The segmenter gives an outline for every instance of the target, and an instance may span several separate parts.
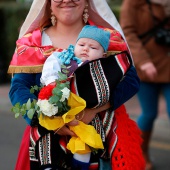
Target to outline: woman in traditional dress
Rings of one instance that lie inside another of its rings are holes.
[[[61,51],[67,48],[69,44],[75,44],[78,34],[86,24],[95,25],[99,27],[110,31],[111,35],[108,51],[108,55],[123,52],[130,52],[121,29],[114,15],[108,5],[106,1],[90,0],[34,0],[25,21],[22,26],[20,31],[19,38],[16,43],[16,50],[11,61],[8,72],[14,74],[11,84],[9,95],[13,105],[20,101],[20,104],[26,103],[29,98],[33,99],[37,99],[37,94],[30,94],[30,87],[36,85],[40,86],[40,78],[43,65],[48,56],[55,51]],[[140,148],[141,141],[140,132],[136,126],[135,122],[130,119],[127,114],[125,108],[122,104],[134,95],[138,91],[139,85],[139,80],[134,67],[132,65],[124,78],[115,89],[113,94],[111,96],[109,102],[102,106],[92,109],[85,109],[85,113],[82,121],[87,124],[91,123],[95,119],[97,115],[101,115],[105,129],[104,134],[106,134],[106,148],[105,152],[99,153],[91,157],[89,169],[104,169],[101,167],[110,164],[111,169],[115,170],[125,168],[132,168],[136,170],[143,170],[144,164]],[[53,130],[47,137],[47,130],[39,125],[34,125],[34,119],[29,119],[26,113],[24,117],[28,124],[23,137],[16,167],[16,170],[29,169],[75,169],[72,163],[72,154],[68,153],[65,147],[67,136],[74,136],[75,134],[66,126],[62,127],[55,135]],[[49,141],[49,145],[40,150],[36,143],[36,141],[41,138],[41,145],[43,145],[43,140]],[[49,149],[50,143],[58,141],[55,148]],[[111,117],[108,120],[104,119],[108,109]],[[71,121],[68,126],[77,126],[77,121]],[[55,160],[50,159],[50,154],[55,155]],[[72,91],[76,93],[76,90],[73,84]],[[101,127],[97,123],[96,128]],[[41,160],[40,165],[38,160]]]

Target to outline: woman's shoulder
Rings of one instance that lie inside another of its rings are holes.
[[[40,46],[41,44],[42,30],[39,28],[37,28],[37,29],[31,32],[27,33],[20,38],[18,39],[16,43],[18,44],[22,44],[29,45],[34,42],[35,42],[37,46]]]

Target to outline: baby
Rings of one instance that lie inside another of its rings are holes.
[[[65,50],[62,52],[55,52],[50,56],[47,59],[44,65],[41,78],[41,82],[43,85],[47,85],[51,83],[55,82],[56,79],[58,79],[58,71],[61,71],[61,65],[70,65],[71,67],[70,74],[74,72],[78,66],[80,66],[83,62],[90,61],[101,58],[105,57],[109,45],[110,33],[111,32],[105,31],[95,26],[86,25],[82,30],[79,35],[77,39],[77,41],[75,47],[72,45],[69,46],[67,50]],[[72,65],[71,61],[75,61],[73,65]]]

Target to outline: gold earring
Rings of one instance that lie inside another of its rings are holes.
[[[87,3],[83,12],[83,17],[84,23],[87,23],[89,17],[88,10],[88,5]]]
[[[55,25],[57,20],[56,19],[55,15],[54,15],[52,11],[51,16],[51,22],[54,27]]]

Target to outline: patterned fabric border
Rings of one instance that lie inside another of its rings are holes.
[[[44,165],[51,164],[51,157],[50,153],[51,154],[50,152],[51,146],[51,141],[50,143],[51,138],[50,137],[50,133],[46,135],[39,140],[39,154],[41,165]]]
[[[99,60],[98,60],[95,62],[90,63],[90,70],[92,77],[96,90],[98,98],[98,105],[95,107],[98,107],[108,102],[110,95],[109,97],[110,92],[108,82],[105,80],[107,80],[104,73],[103,69]]]

